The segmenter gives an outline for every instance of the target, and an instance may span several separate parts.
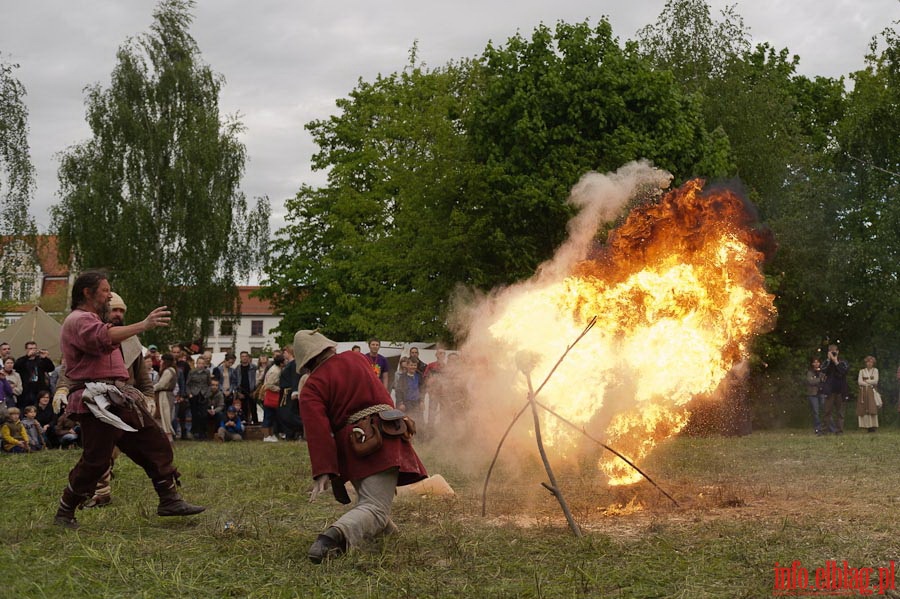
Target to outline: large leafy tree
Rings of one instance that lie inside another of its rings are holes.
[[[837,127],[837,166],[847,176],[848,192],[836,215],[836,241],[841,251],[830,263],[839,270],[845,291],[841,301],[847,321],[868,325],[848,328],[862,351],[874,352],[888,348],[895,351],[897,334],[900,329],[900,222],[900,34],[896,28],[889,28],[872,41],[865,68],[851,75],[855,85],[847,97],[846,112]]]
[[[0,256],[0,312],[4,312],[26,298],[33,290],[34,273],[33,266],[37,259],[34,221],[30,213],[30,203],[35,187],[34,168],[31,161],[28,140],[28,111],[25,102],[26,90],[15,74],[18,65],[0,60]]]
[[[834,168],[835,128],[844,111],[843,80],[820,77],[808,78],[797,74],[799,57],[763,44],[751,48],[749,33],[740,16],[731,8],[722,11],[720,19],[714,19],[705,0],[670,0],[656,23],[640,31],[640,47],[658,68],[670,70],[685,89],[694,92],[703,106],[707,128],[725,134],[733,153],[734,167],[729,174],[739,178],[758,207],[762,220],[774,230],[780,248],[767,270],[771,289],[776,293],[780,326],[763,342],[762,358],[771,365],[783,358],[793,358],[799,347],[805,356],[825,337],[839,335],[834,324],[842,316],[840,290],[844,287],[838,277],[839,269],[824,269],[833,250],[826,240],[834,241],[845,189],[843,175]]]
[[[20,235],[34,233],[34,222],[30,215],[30,203],[35,184],[34,168],[31,162],[28,140],[28,112],[24,100],[27,91],[13,72],[19,66],[0,61],[0,236]]]
[[[268,233],[269,200],[260,198],[252,211],[239,188],[245,165],[245,148],[237,137],[243,126],[237,119],[221,116],[218,104],[223,78],[202,61],[199,49],[189,31],[193,1],[165,0],[158,5],[150,31],[126,42],[120,49],[109,87],[90,86],[87,95],[87,120],[94,136],[62,153],[59,171],[61,202],[52,210],[53,224],[59,234],[63,256],[73,255],[79,266],[109,268],[113,287],[124,296],[131,312],[141,314],[162,303],[173,309],[173,327],[156,333],[184,340],[196,337],[210,318],[225,313],[237,313],[236,281],[250,274],[263,251]]]
[[[628,162],[642,157],[673,173],[678,182],[693,176],[723,176],[729,168],[729,148],[723,137],[710,134],[704,126],[699,104],[675,84],[670,73],[654,70],[631,43],[622,48],[605,19],[596,25],[558,23],[554,29],[539,25],[529,40],[517,34],[502,47],[488,46],[482,58],[481,85],[466,119],[472,155],[481,168],[482,193],[467,200],[483,226],[475,231],[479,243],[471,250],[480,253],[486,286],[507,283],[532,274],[538,263],[549,258],[565,237],[565,224],[572,213],[566,203],[570,188],[587,171],[611,172]]]
[[[307,125],[320,149],[313,159],[315,168],[330,169],[326,188],[303,187],[287,205],[287,226],[279,232],[278,249],[268,268],[265,292],[285,314],[280,328],[287,336],[297,329],[322,325],[333,337],[356,338],[376,333],[387,338],[433,338],[443,334],[443,306],[457,281],[465,281],[470,270],[466,252],[469,218],[462,205],[470,185],[478,184],[465,150],[460,120],[469,94],[470,65],[451,65],[430,71],[416,65],[414,49],[408,69],[358,85],[347,98],[338,101],[339,115]]]
[[[721,175],[728,169],[728,148],[723,138],[706,133],[699,106],[673,83],[670,73],[656,73],[631,45],[621,49],[606,20],[596,26],[559,24],[553,31],[541,25],[529,40],[517,35],[502,47],[488,46],[482,58],[429,71],[416,65],[371,83],[361,82],[349,97],[338,102],[341,114],[308,125],[320,149],[313,164],[330,172],[326,188],[304,187],[288,205],[290,225],[280,233],[283,251],[267,271],[266,292],[286,314],[282,331],[319,325],[337,337],[359,337],[374,333],[397,339],[448,337],[445,321],[451,292],[456,285],[484,290],[528,276],[562,241],[570,211],[565,202],[570,188],[588,170],[613,170],[632,159],[647,158],[685,178],[696,174]]]

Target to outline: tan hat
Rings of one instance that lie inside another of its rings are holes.
[[[316,330],[301,330],[294,335],[293,348],[296,363],[296,367],[298,371],[308,362],[327,349],[336,347],[336,343],[327,338]]]
[[[111,292],[111,295],[109,303],[109,309],[121,308],[123,311],[127,311],[127,307],[124,301],[121,296],[114,292]]]

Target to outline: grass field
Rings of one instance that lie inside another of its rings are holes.
[[[458,492],[454,498],[397,498],[394,518],[402,533],[371,544],[337,561],[318,566],[309,563],[305,553],[318,532],[345,509],[331,500],[308,504],[309,466],[305,444],[248,442],[243,444],[181,443],[175,449],[187,499],[209,506],[206,513],[192,518],[161,519],[155,515],[156,499],[143,473],[124,456],[117,464],[111,507],[79,512],[80,530],[66,531],[52,525],[56,501],[78,451],[59,451],[0,457],[2,510],[0,516],[0,597],[473,597],[772,597],[776,565],[800,561],[811,576],[829,560],[876,569],[869,583],[878,597],[877,569],[900,557],[900,536],[896,534],[900,493],[900,474],[897,464],[900,430],[890,427],[873,434],[853,430],[839,437],[817,438],[807,431],[759,432],[744,438],[678,438],[663,444],[644,468],[680,503],[678,508],[645,483],[626,488],[606,488],[591,466],[559,468],[558,477],[585,537],[574,539],[553,498],[538,485],[547,479],[535,454],[506,463],[493,474],[486,519],[481,517],[481,487],[487,463],[468,474],[426,442],[418,448],[431,473],[442,473]]]

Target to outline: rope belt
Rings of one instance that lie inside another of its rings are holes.
[[[355,423],[371,415],[376,413],[395,409],[394,407],[386,404],[378,404],[366,408],[355,413],[350,416],[347,421],[347,425]]]

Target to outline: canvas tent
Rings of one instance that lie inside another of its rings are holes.
[[[0,342],[10,343],[12,355],[18,357],[25,354],[25,344],[29,341],[35,341],[39,349],[46,349],[55,364],[60,364],[61,354],[59,339],[62,326],[38,306],[34,306],[17,321],[9,326],[0,333]]]

